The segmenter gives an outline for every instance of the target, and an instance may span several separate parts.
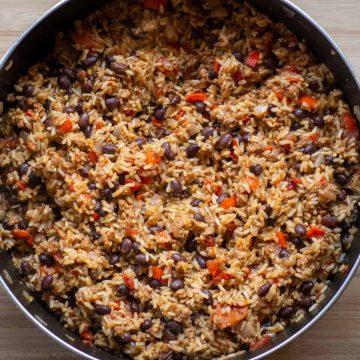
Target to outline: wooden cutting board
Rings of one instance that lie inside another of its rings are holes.
[[[342,297],[323,319],[322,319],[308,332],[286,348],[273,355],[268,359],[275,360],[360,360],[360,273],[358,273]],[[0,359],[39,359],[68,360],[79,359],[79,357],[65,350],[38,330],[23,314],[19,312],[7,296],[0,289]],[[294,0],[294,2],[305,10],[329,32],[348,57],[359,74],[360,72],[360,0]],[[58,1],[55,0],[0,0],[0,56],[4,53],[20,34],[37,18]]]

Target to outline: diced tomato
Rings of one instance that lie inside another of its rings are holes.
[[[282,90],[280,89],[275,89],[273,90],[275,94],[279,101],[280,101],[284,98],[284,94]]]
[[[127,184],[133,184],[130,186],[130,190],[133,192],[137,192],[135,191],[139,190],[142,185],[143,184],[140,184],[131,179],[126,179],[125,182]]]
[[[246,316],[248,309],[247,307],[233,307],[228,310],[229,311],[224,312],[222,311],[223,307],[223,305],[218,305],[215,312],[214,317],[213,315],[212,320],[218,329],[222,330],[226,328],[233,326],[237,324],[246,317]]]
[[[179,111],[176,115],[176,120],[179,121],[181,119],[185,112],[184,110],[179,110]]]
[[[134,282],[133,278],[132,278],[126,274],[123,274],[123,278],[124,282],[128,288],[132,290],[135,286],[134,287]]]
[[[288,75],[287,80],[292,83],[303,82],[303,78],[299,76],[289,76]]]
[[[240,81],[244,80],[244,77],[241,71],[238,71],[234,73],[233,76],[232,75],[234,81],[236,85],[238,85]]]
[[[73,34],[73,41],[77,44],[83,48],[88,49],[102,49],[104,44],[104,40],[98,36],[96,34],[92,33],[90,29],[82,28],[78,28]]]
[[[124,112],[125,116],[126,116],[130,117],[134,115],[134,110],[130,108],[129,109],[125,109]]]
[[[277,239],[279,244],[282,248],[286,248],[288,247],[287,238],[285,234],[280,231],[277,231],[276,234]]]
[[[97,154],[93,151],[89,151],[88,153],[88,157],[90,161],[94,164],[97,162],[98,158]]]
[[[25,190],[27,188],[27,184],[24,182],[20,180],[17,180],[15,184],[17,188],[21,190]]]
[[[26,243],[30,246],[34,245],[33,244],[33,237],[30,233],[30,236],[26,239]]]
[[[235,230],[237,227],[237,225],[233,222],[230,223],[226,225],[227,232],[232,234]]]
[[[152,266],[153,278],[157,280],[161,280],[162,278],[163,272],[164,272],[162,268],[158,266]]]
[[[155,96],[157,97],[161,97],[163,93],[163,88],[158,88],[155,92]]]
[[[221,67],[221,65],[216,61],[214,61],[213,66],[213,70],[218,74]]]
[[[284,38],[283,43],[286,47],[291,48],[292,48],[296,47],[298,43],[298,39],[294,36],[293,35],[289,35]]]
[[[14,229],[12,232],[13,237],[17,239],[28,239],[31,235],[29,231],[28,230],[18,229]]]
[[[144,0],[144,7],[149,9],[156,10],[160,10],[161,5],[162,6],[165,7],[167,0]]]
[[[299,100],[299,104],[302,106],[307,108],[311,110],[314,110],[319,102],[319,100],[311,96],[307,95],[302,95],[304,96],[300,96]]]
[[[218,197],[221,193],[222,191],[222,186],[220,185],[216,187],[215,193]]]
[[[134,236],[137,235],[138,231],[135,229],[130,227],[126,227],[125,230],[126,235],[130,236]]]
[[[95,126],[95,127],[97,130],[102,128],[106,125],[105,124],[103,121],[99,120],[100,121],[96,121]]]
[[[58,127],[59,132],[63,134],[67,133],[71,131],[73,127],[72,121],[69,119],[67,119],[59,126]]]
[[[358,138],[359,136],[359,129],[357,128],[356,121],[349,113],[348,113],[343,116],[343,120],[345,127],[347,131],[347,135],[350,137],[353,137]]]
[[[94,221],[98,221],[100,218],[100,214],[96,212],[94,212],[93,217]]]
[[[224,199],[220,205],[223,209],[228,209],[236,206],[236,195],[234,195],[230,197]]]
[[[153,182],[153,178],[151,177],[140,177],[141,179],[141,183],[145,185],[149,185]]]
[[[217,283],[222,281],[223,280],[228,280],[233,278],[235,277],[231,274],[223,271],[222,270],[219,274],[214,277],[213,276],[213,281]]]
[[[205,101],[208,97],[209,96],[205,93],[200,92],[198,93],[194,93],[190,94],[185,97],[185,100],[192,103],[197,102],[201,102]]]
[[[85,340],[92,341],[94,337],[93,333],[89,330],[87,330],[80,333],[80,337]]]
[[[153,151],[152,150],[148,150],[146,153],[146,163],[150,165],[155,165],[160,163],[161,161],[161,157]]]
[[[154,116],[153,118],[152,116],[151,121],[155,126],[159,128],[162,127],[163,123],[164,122],[157,120]]]
[[[285,71],[296,73],[300,73],[301,71],[301,70],[298,66],[294,65],[285,65],[282,70]]]
[[[325,186],[327,183],[326,179],[324,176],[320,179],[319,183],[321,186]]]
[[[309,139],[311,139],[313,141],[319,140],[317,139],[321,136],[319,134],[315,133],[313,135],[312,133],[309,137]]]
[[[272,338],[270,335],[265,335],[258,341],[250,345],[250,351],[254,351],[264,346],[270,342]]]
[[[213,260],[208,260],[207,263],[207,267],[209,272],[214,279],[221,271],[221,268],[223,264],[222,261],[218,260],[219,259],[215,259]]]
[[[246,178],[246,180],[249,185],[250,188],[254,193],[260,185],[260,182],[258,178],[256,177],[250,177],[250,176]]]
[[[215,243],[215,240],[213,236],[208,236],[206,237],[204,242],[206,247],[214,247]]]
[[[264,151],[272,151],[273,150],[273,146],[270,144],[264,148]]]
[[[253,51],[249,53],[245,60],[245,64],[253,68],[256,66],[259,61],[260,57],[260,52],[257,50],[253,50]]]
[[[326,232],[325,230],[314,226],[310,226],[309,231],[308,229],[307,235],[308,237],[312,237],[321,236],[325,234]]]

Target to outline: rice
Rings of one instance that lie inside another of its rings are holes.
[[[11,252],[15,264],[32,292],[40,292],[49,309],[58,314],[65,327],[79,334],[85,343],[140,359],[209,359],[260,348],[290,323],[300,321],[324,299],[329,274],[347,269],[342,262],[355,234],[354,220],[359,199],[359,156],[357,146],[358,131],[355,121],[325,65],[315,63],[305,46],[281,24],[276,24],[247,4],[239,1],[220,1],[146,0],[142,1],[116,1],[75,24],[72,29],[57,35],[54,48],[48,58],[32,67],[14,86],[14,92],[8,95],[1,121],[1,170],[0,247]]]

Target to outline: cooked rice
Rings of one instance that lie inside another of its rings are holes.
[[[246,3],[235,1],[143,0],[113,2],[74,25],[73,29],[57,35],[54,51],[46,60],[32,67],[18,82],[8,97],[1,120],[1,172],[0,247],[12,253],[14,262],[32,291],[41,293],[49,308],[58,314],[66,327],[81,335],[84,341],[109,351],[123,352],[136,359],[207,359],[260,347],[290,322],[300,321],[308,309],[312,311],[323,298],[328,276],[336,271],[347,271],[342,262],[355,233],[353,224],[359,199],[358,132],[349,108],[333,85],[333,78],[324,64],[316,64],[303,44],[281,24],[275,24]]]

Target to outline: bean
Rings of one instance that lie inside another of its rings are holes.
[[[208,76],[210,80],[213,80],[217,78],[218,76],[217,72],[212,68],[210,68],[208,72]]]
[[[133,250],[135,254],[139,254],[140,252],[140,244],[136,242],[133,242],[132,250]]]
[[[98,56],[94,54],[90,54],[83,60],[82,64],[86,67],[90,67],[94,65],[95,65],[96,61],[98,60]]]
[[[26,97],[30,97],[32,96],[34,91],[34,87],[30,84],[28,84],[24,86],[23,91],[23,95]]]
[[[169,104],[175,106],[173,105],[177,105],[181,102],[181,98],[180,96],[175,94],[171,94],[169,97]]]
[[[328,215],[326,215],[321,218],[321,224],[331,229],[333,229],[337,224],[338,220],[336,216]]]
[[[283,249],[281,249],[279,253],[279,258],[284,258],[289,256],[289,254],[287,250]]]
[[[198,112],[202,113],[206,112],[206,104],[205,104],[202,102],[195,102],[195,107]]]
[[[41,289],[42,291],[46,291],[51,289],[53,284],[53,276],[51,275],[46,275],[42,280],[41,285]]]
[[[70,114],[75,112],[75,108],[71,106],[67,106],[69,107],[65,107],[63,108],[63,112],[67,114]]]
[[[81,129],[85,129],[89,124],[89,117],[88,113],[83,112],[80,116],[79,119],[79,126]]]
[[[306,236],[307,232],[305,226],[301,224],[297,224],[294,229],[296,234],[301,237],[302,237]]]
[[[35,173],[31,172],[29,175],[28,180],[28,186],[33,189],[34,188],[35,188],[41,184],[41,177],[37,176]]]
[[[268,217],[270,217],[272,213],[273,209],[269,204],[266,204],[265,209],[264,207],[264,211]]]
[[[324,156],[324,161],[325,165],[329,165],[328,166],[333,164],[333,160],[334,160],[333,156],[329,155],[325,155],[327,156]]]
[[[72,82],[76,81],[77,77],[76,69],[67,67],[65,67],[62,69],[62,73],[66,75]]]
[[[172,259],[176,262],[183,261],[185,262],[186,260],[184,256],[179,253],[175,252],[177,253],[175,253],[172,255]]]
[[[217,201],[217,202],[219,205],[227,198],[227,194],[226,193],[222,193],[218,196]]]
[[[301,124],[298,122],[293,122],[290,128],[290,131],[296,131],[301,128]]]
[[[124,284],[121,284],[116,287],[116,288],[120,295],[127,298],[130,297],[131,293],[129,288]]]
[[[217,35],[210,33],[208,33],[204,35],[203,39],[208,46],[210,47],[215,44],[218,40],[218,36],[215,36]]]
[[[114,154],[117,150],[117,146],[113,144],[106,144],[104,145],[103,145],[102,149],[102,153],[105,154]]]
[[[44,103],[44,108],[46,112],[50,112],[49,111],[51,107],[51,101],[48,99],[46,99]]]
[[[183,331],[183,327],[181,323],[177,321],[173,320],[169,320],[166,324],[166,328],[170,330],[174,335],[178,335],[182,333]]]
[[[28,261],[23,260],[20,265],[20,271],[22,276],[27,276],[31,271],[31,267]]]
[[[200,222],[206,222],[205,217],[198,213],[195,213],[193,218],[197,221]]]
[[[336,173],[334,177],[336,182],[341,185],[343,186],[347,184],[349,180],[349,178],[346,174],[340,173]]]
[[[63,74],[59,76],[57,81],[59,88],[65,90],[70,88],[71,84],[70,80],[69,80],[68,76],[67,76]]]
[[[156,130],[155,137],[157,139],[163,139],[161,138],[165,137],[166,133],[166,130],[163,128],[160,128]]]
[[[299,288],[300,291],[305,294],[310,293],[312,289],[314,286],[314,282],[312,281],[304,281]]]
[[[208,298],[204,299],[204,304],[208,306],[212,306],[213,302],[213,297],[211,291],[206,288],[204,288],[201,290],[203,294],[204,293],[207,297]]]
[[[135,300],[131,300],[130,302],[129,300],[129,307],[131,311],[131,312],[135,313],[139,313],[140,311],[140,307],[139,303]]]
[[[269,104],[268,107],[268,111],[273,114],[276,114],[276,111],[277,107],[275,105],[271,104]]]
[[[341,190],[337,196],[337,200],[341,202],[345,201],[347,196],[347,194],[345,190]]]
[[[92,134],[93,127],[90,125],[86,127],[83,131],[84,135],[86,138],[90,138]]]
[[[196,260],[198,264],[201,269],[205,269],[207,268],[207,264],[206,257],[205,259],[202,255],[198,254],[195,257]]]
[[[122,63],[120,63],[112,62],[110,65],[110,69],[117,74],[125,74],[128,67],[126,64]]]
[[[110,54],[106,56],[105,59],[105,60],[108,65],[112,65],[110,64],[115,61],[114,55],[112,54]]]
[[[161,121],[164,120],[165,115],[166,113],[166,109],[163,107],[161,106],[157,108],[154,112],[154,116],[157,120]]]
[[[118,99],[115,97],[111,97],[105,100],[105,102],[106,106],[108,110],[112,111],[116,109],[118,107],[119,103]]]
[[[118,179],[119,185],[125,185],[126,183],[126,173],[121,173],[118,175]]]
[[[298,250],[303,249],[301,248],[305,247],[304,243],[300,238],[296,237],[291,237],[290,240],[295,246]]]
[[[19,176],[22,176],[27,174],[29,167],[30,166],[26,163],[24,163],[21,165],[20,166],[18,170]]]
[[[279,61],[277,57],[273,55],[270,56],[265,58],[263,62],[264,64],[264,65],[267,69],[274,70],[279,67]]]
[[[51,266],[53,266],[55,263],[55,259],[53,255],[49,253],[41,253],[39,256],[39,260],[42,265]]]
[[[200,199],[193,199],[190,203],[191,206],[194,207],[198,207],[200,205],[201,201]]]
[[[293,114],[298,118],[305,118],[308,114],[308,112],[300,107],[298,107],[294,110]]]
[[[300,150],[302,153],[311,155],[319,150],[319,148],[315,143],[311,142],[310,142],[302,148]]]
[[[259,176],[261,174],[262,170],[262,166],[259,164],[252,164],[250,167],[250,172],[257,176]]]
[[[310,89],[311,90],[314,92],[318,91],[319,89],[319,85],[318,81],[314,80],[311,81],[310,80],[308,84]]]
[[[163,334],[164,339],[167,341],[175,341],[177,339],[177,335],[173,334],[168,328],[165,328]]]
[[[305,309],[307,309],[311,307],[313,303],[313,299],[312,301],[311,297],[307,296],[303,298],[302,298],[299,304],[299,305]]]
[[[323,128],[325,126],[325,122],[323,116],[319,115],[317,115],[313,117],[312,122],[313,126],[315,126],[319,128]]]
[[[83,112],[84,102],[82,100],[78,100],[76,107],[76,110],[79,115],[81,115]]]
[[[110,200],[112,199],[112,195],[114,190],[115,189],[105,188],[102,193],[101,195],[104,199],[109,201]]]
[[[295,310],[293,306],[286,306],[279,311],[278,315],[283,319],[289,319],[291,317]]]
[[[227,148],[231,145],[232,141],[232,135],[228,133],[227,134],[223,134],[218,141],[216,145],[219,149],[223,149]]]
[[[103,305],[94,305],[94,309],[97,314],[100,315],[107,315],[111,313],[111,308],[109,306]]]
[[[140,253],[135,256],[135,262],[140,265],[145,266],[150,264],[150,259],[145,255],[147,254]]]
[[[186,153],[188,158],[194,158],[197,154],[199,152],[200,148],[197,144],[190,144],[186,149]]]
[[[172,278],[170,284],[170,289],[176,291],[181,289],[184,288],[184,281],[182,279],[176,278]]]
[[[204,141],[205,141],[211,137],[214,133],[214,128],[212,127],[206,127],[202,129],[200,134],[204,137]]]
[[[114,265],[118,263],[120,259],[120,256],[117,254],[112,254],[109,259],[109,263],[110,265]]]
[[[101,235],[99,233],[98,234],[94,225],[92,225],[90,229],[91,237],[93,241],[99,240],[101,237]]]
[[[164,142],[162,145],[162,147],[164,150],[164,154],[165,158],[169,160],[173,160],[175,159],[175,155],[171,148],[170,144],[168,142]]]
[[[251,137],[252,134],[249,132],[247,132],[242,135],[242,140],[244,143],[248,143],[250,141]]]
[[[233,51],[233,53],[232,53],[235,58],[238,62],[243,62],[244,58],[244,55],[241,53],[237,51]]]
[[[140,329],[143,333],[144,332],[150,329],[153,325],[152,320],[148,319],[145,319],[143,323],[140,325]]]
[[[132,340],[131,335],[128,333],[126,332],[120,335],[115,335],[114,338],[115,342],[119,345],[125,345],[129,344]]]
[[[160,281],[156,279],[152,279],[149,281],[149,285],[152,289],[156,289],[161,287],[162,286],[161,281]]]
[[[128,238],[124,238],[122,241],[120,249],[121,254],[124,255],[129,255],[131,253],[132,249],[132,241]]]
[[[173,180],[170,184],[170,188],[175,196],[179,197],[181,196],[183,191],[182,186],[179,180]]]
[[[81,88],[82,93],[89,93],[91,92],[93,88],[93,84],[91,82],[87,81],[82,83]]]
[[[143,148],[143,144],[144,146],[147,142],[148,141],[144,138],[139,138],[134,142],[136,142],[140,150],[144,149]]]
[[[189,237],[186,241],[184,245],[184,249],[188,252],[190,253],[196,250],[196,243],[193,238]]]
[[[270,283],[266,283],[261,286],[260,287],[257,292],[257,294],[259,297],[263,297],[267,295],[271,287],[271,284]]]

